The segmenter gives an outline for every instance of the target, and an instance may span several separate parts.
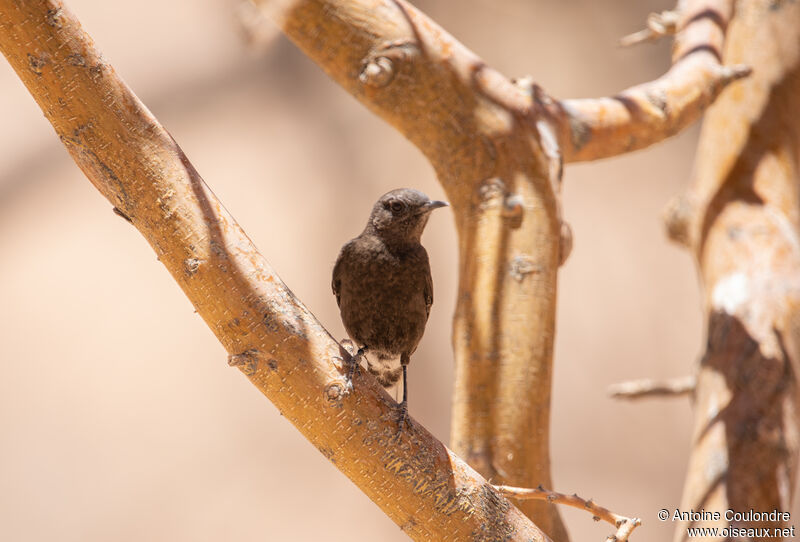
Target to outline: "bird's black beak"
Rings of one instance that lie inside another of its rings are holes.
[[[425,212],[429,212],[435,209],[450,206],[447,202],[435,200],[426,203],[423,208]]]

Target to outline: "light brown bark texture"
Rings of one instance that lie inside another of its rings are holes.
[[[798,446],[797,365],[800,353],[800,213],[798,165],[800,149],[800,6],[797,2],[741,0],[731,24],[724,58],[727,63],[745,63],[753,67],[753,75],[726,92],[706,114],[692,183],[687,194],[673,201],[666,219],[671,237],[688,245],[695,258],[703,286],[707,325],[707,346],[698,368],[695,396],[695,420],[692,451],[680,510],[788,511],[795,481]],[[732,523],[740,527],[785,527],[782,522],[743,522]],[[724,517],[719,522],[701,521],[691,526],[729,526]],[[687,523],[679,525],[674,539],[685,540]]]
[[[452,204],[459,238],[459,290],[453,332],[456,366],[451,439],[454,450],[494,483],[525,487],[550,486],[549,430],[552,359],[558,267],[568,255],[571,244],[569,229],[562,221],[559,202],[562,161],[590,160],[641,148],[666,138],[696,119],[728,83],[748,73],[746,69],[722,67],[715,52],[722,47],[725,30],[702,15],[714,7],[729,16],[731,0],[697,0],[685,3],[673,68],[659,80],[628,89],[611,98],[555,101],[527,78],[514,82],[496,71],[405,0],[256,0],[291,39],[345,89],[406,136],[428,157]],[[545,503],[529,501],[519,507],[556,540],[566,540],[566,533],[557,511]]]
[[[197,173],[173,139],[103,59],[77,21],[61,2],[38,0],[0,0],[0,49],[40,106],[69,152],[94,185],[143,235],[230,355],[229,363],[238,367],[324,455],[356,484],[410,536],[418,540],[547,540],[543,533],[481,477],[416,422],[398,435],[396,405],[371,376],[355,373],[355,392],[346,392],[344,352],[302,304],[292,295]]]

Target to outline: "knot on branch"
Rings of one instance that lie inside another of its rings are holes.
[[[28,53],[27,55],[29,68],[32,72],[38,76],[41,76],[43,72],[43,68],[51,62],[49,55],[44,52],[38,56]]]
[[[504,181],[497,177],[493,177],[486,180],[478,186],[477,196],[479,200],[478,204],[481,209],[487,209],[501,205],[506,195],[506,189]]]
[[[346,386],[339,382],[334,382],[329,384],[325,388],[325,397],[329,402],[335,403],[341,401],[349,392]]]
[[[391,83],[399,70],[399,64],[417,55],[418,51],[416,44],[408,40],[390,42],[372,51],[363,59],[359,76],[359,81],[365,85],[376,88],[384,87]]]
[[[674,242],[686,247],[691,246],[691,224],[693,220],[694,210],[694,206],[688,196],[684,195],[679,195],[670,200],[667,204],[663,212],[663,217],[668,238]]]
[[[184,262],[184,270],[187,276],[193,276],[199,269],[204,260],[197,258],[187,258]]]
[[[507,220],[510,227],[515,229],[520,227],[524,212],[524,200],[520,195],[508,192],[504,181],[498,177],[493,177],[486,180],[478,186],[477,193],[477,204],[480,210],[498,209],[501,216]]]
[[[504,218],[511,219],[518,222],[521,221],[524,210],[523,199],[517,195],[508,194],[504,197],[501,213]]]
[[[241,372],[247,376],[251,376],[256,373],[260,352],[256,349],[252,348],[238,354],[231,354],[228,358],[228,366],[239,368]]]
[[[510,263],[509,270],[509,274],[516,280],[520,282],[529,274],[541,272],[541,266],[536,263],[531,257],[525,254],[521,254],[514,257]]]

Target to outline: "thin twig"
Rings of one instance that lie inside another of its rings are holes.
[[[494,486],[500,493],[507,497],[524,500],[543,500],[553,504],[560,504],[585,510],[591,512],[595,521],[603,520],[615,526],[617,530],[615,534],[606,539],[610,541],[623,542],[627,541],[633,530],[641,524],[641,520],[637,518],[631,518],[617,514],[605,508],[594,503],[591,499],[585,500],[576,494],[568,495],[545,489],[541,485],[536,488],[521,488],[509,486]]]
[[[650,379],[646,379],[627,381],[615,384],[608,388],[608,392],[611,397],[626,400],[656,397],[675,397],[693,394],[696,383],[696,379],[693,375],[669,380],[661,381]]]
[[[623,37],[619,41],[619,45],[623,47],[627,47],[645,42],[656,41],[661,38],[667,36],[676,34],[680,13],[676,10],[672,10],[659,13],[651,13],[647,19],[647,27],[644,29]]]

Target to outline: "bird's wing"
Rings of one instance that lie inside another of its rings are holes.
[[[433,304],[433,286],[431,273],[430,268],[429,260],[426,252],[424,252],[425,274],[425,284],[423,293],[425,298],[426,308],[426,318],[429,316],[432,304]]]
[[[339,255],[335,264],[332,275],[332,280],[331,285],[333,293],[336,296],[337,306],[341,306],[341,292],[340,288],[341,284],[341,276],[343,265],[343,256],[345,252],[346,245],[345,245]]]

